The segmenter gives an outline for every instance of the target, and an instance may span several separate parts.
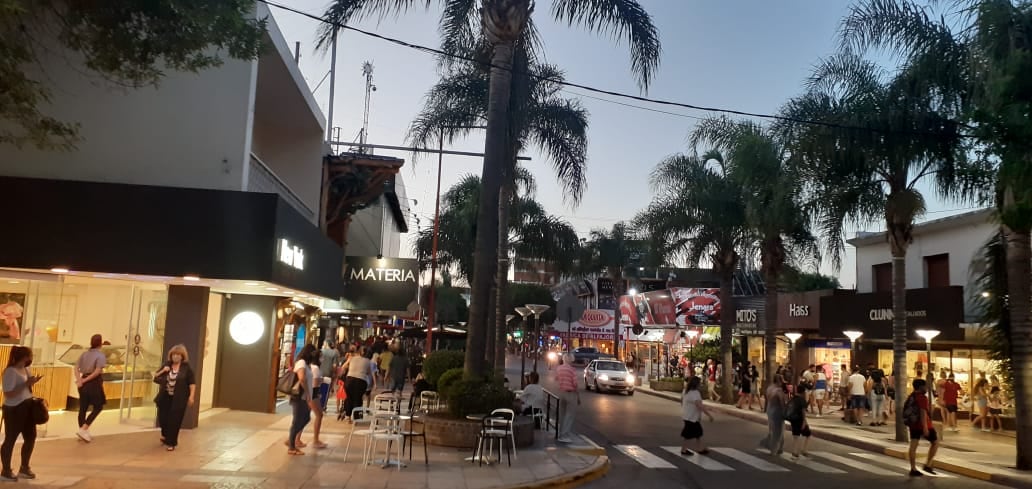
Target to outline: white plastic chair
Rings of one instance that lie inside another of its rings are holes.
[[[380,441],[386,442],[384,456],[385,465],[391,461],[391,447],[396,448],[398,470],[400,471],[403,451],[404,437],[401,432],[399,415],[391,413],[381,413],[373,414],[371,433],[367,439],[366,457],[363,462],[363,470],[371,461],[370,459],[375,452]]]
[[[400,414],[401,400],[393,394],[389,393],[384,394],[380,394],[375,397],[372,404],[373,411],[377,414],[382,413]]]
[[[424,410],[429,412],[433,412],[439,410],[440,396],[436,391],[423,391],[420,395],[419,410]]]
[[[514,458],[517,457],[514,436],[514,423],[516,415],[513,409],[496,409],[491,412],[491,419],[493,423],[504,427],[506,432],[503,437],[508,437],[511,443],[512,454]],[[501,424],[497,422],[504,420]],[[499,456],[501,453],[500,449]]]
[[[351,444],[353,438],[356,434],[367,438],[366,442],[364,446],[368,446],[368,438],[372,432],[372,422],[374,417],[374,413],[371,409],[363,407],[357,407],[352,410],[351,417],[353,423],[351,432],[348,439],[343,461],[346,463],[347,457]],[[361,426],[367,426],[370,428],[358,428]],[[363,461],[366,457],[366,453],[363,453]]]

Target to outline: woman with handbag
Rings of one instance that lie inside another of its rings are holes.
[[[166,365],[154,375],[154,382],[160,386],[159,391],[155,399],[157,406],[157,419],[161,432],[160,442],[166,446],[167,451],[174,451],[178,443],[178,438],[187,407],[193,407],[195,402],[196,388],[195,376],[188,362],[188,354],[184,345],[180,344],[172,347],[168,352]]]
[[[11,351],[8,365],[3,374],[3,384],[4,398],[2,411],[5,435],[4,440],[0,448],[0,459],[3,467],[0,473],[0,481],[15,481],[20,477],[24,479],[36,479],[35,475],[30,468],[30,460],[37,434],[36,427],[33,417],[33,406],[34,402],[31,388],[42,376],[31,376],[28,368],[32,362],[32,350],[23,346],[14,346]],[[11,465],[14,447],[19,433],[22,437],[21,462],[19,472],[15,476]]]

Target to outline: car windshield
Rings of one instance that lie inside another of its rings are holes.
[[[612,371],[626,371],[626,366],[620,362],[610,361],[605,362],[599,362],[595,365],[597,370]]]
[[[576,353],[594,353],[598,351],[594,348],[586,347],[581,347],[583,348],[578,348],[573,351]]]

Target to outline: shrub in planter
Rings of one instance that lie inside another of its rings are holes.
[[[428,383],[437,388],[437,384],[441,375],[448,370],[456,368],[462,368],[464,364],[464,353],[460,351],[448,350],[439,350],[429,354],[423,364],[423,374]]]
[[[471,414],[485,414],[500,408],[513,408],[514,394],[497,381],[463,379],[455,382],[451,385],[447,393],[449,414],[457,418],[462,418]]]
[[[448,370],[441,374],[436,384],[438,392],[443,396],[447,396],[450,387],[456,382],[462,379],[463,373],[463,368],[454,368]]]
[[[663,391],[680,392],[684,390],[684,379],[680,377],[661,377],[650,382],[650,387],[655,390]]]

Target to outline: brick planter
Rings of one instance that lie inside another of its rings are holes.
[[[476,440],[481,428],[481,422],[463,419],[455,419],[443,414],[433,414],[426,418],[426,430],[427,442],[431,445],[467,449],[471,449],[475,447]],[[523,416],[517,416],[514,428],[515,441],[517,448],[525,448],[533,445],[534,439],[533,419]]]
[[[679,393],[683,391],[684,385],[684,381],[667,381],[652,380],[650,383],[650,387],[654,390],[660,391],[675,392]]]

